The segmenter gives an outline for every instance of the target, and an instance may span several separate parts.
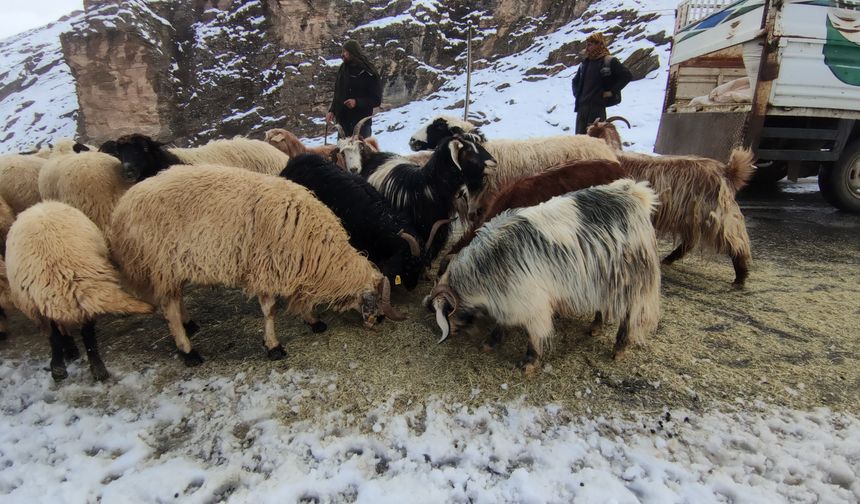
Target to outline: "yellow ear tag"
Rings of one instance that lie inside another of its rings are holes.
[[[401,277],[398,275],[396,275],[395,278],[395,285],[401,285],[402,281],[401,282]]]

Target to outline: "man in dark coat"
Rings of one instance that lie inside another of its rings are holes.
[[[343,61],[338,70],[333,99],[326,117],[327,124],[335,121],[341,126],[347,135],[352,135],[355,127],[360,120],[373,114],[373,108],[381,105],[382,93],[382,87],[379,73],[362,52],[358,42],[350,40],[344,44],[342,54]],[[360,133],[364,138],[372,135],[372,120],[368,120],[362,127]]]
[[[575,134],[585,134],[588,125],[598,118],[602,120],[606,120],[606,107],[619,104],[621,100],[620,92],[628,84],[632,77],[631,72],[615,58],[611,56],[606,46],[604,36],[599,32],[594,32],[586,38],[586,58],[582,61],[572,82],[572,89],[575,100],[576,124]]]

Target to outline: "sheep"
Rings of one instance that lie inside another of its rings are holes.
[[[481,183],[486,173],[490,173],[496,168],[496,162],[480,144],[460,137],[450,137],[441,142],[428,162],[422,167],[398,158],[390,160],[377,167],[368,178],[368,182],[382,194],[396,211],[405,216],[418,232],[425,245],[428,263],[432,261],[444,246],[450,231],[450,216],[457,196],[464,188],[471,189]]]
[[[659,319],[660,270],[656,250],[656,240],[650,217],[656,203],[656,196],[646,183],[621,178],[607,185],[593,187],[555,197],[536,206],[505,211],[485,224],[475,239],[452,260],[448,269],[424,301],[425,308],[436,313],[436,320],[442,332],[441,342],[476,315],[485,313],[498,323],[491,336],[493,344],[500,340],[502,327],[525,327],[529,338],[526,356],[520,365],[528,375],[538,371],[543,351],[553,334],[553,313],[573,314],[597,312],[611,319],[621,318],[613,353],[614,360],[622,358],[631,342],[640,343],[655,330]]]
[[[39,173],[46,160],[34,155],[7,154],[0,156],[0,196],[12,209],[16,215],[40,201],[38,186],[38,179]]]
[[[47,146],[49,147],[42,148],[32,154],[35,156],[44,159],[49,159],[58,156],[75,153],[78,153],[90,150],[95,150],[95,148],[89,145],[82,144],[72,139],[66,138],[62,138]]]
[[[475,226],[467,230],[459,240],[449,249],[448,254],[439,266],[438,277],[443,274],[451,258],[470,243],[475,237],[477,232],[483,224],[508,209],[532,206],[559,195],[597,185],[607,184],[615,180],[625,177],[625,173],[618,163],[602,160],[588,160],[584,161],[573,161],[538,174],[516,180],[503,187],[488,205],[487,210],[480,218],[469,216],[470,220],[476,220]]]
[[[0,197],[0,255],[5,255],[5,244],[7,235],[10,228],[15,219],[15,215],[11,207]]]
[[[280,174],[290,157],[266,142],[242,138],[212,141],[203,146],[191,148],[165,148],[163,144],[143,134],[130,134],[117,139],[113,147],[123,166],[122,176],[130,181],[138,182],[174,165],[207,165],[211,164],[241,168],[256,172],[272,175]]]
[[[11,295],[6,269],[5,261],[0,258],[0,341],[7,339],[7,325],[6,310],[12,306]]]
[[[52,354],[50,367],[53,380],[58,381],[67,378],[64,356],[73,357],[77,350],[69,337],[64,337],[72,327],[80,325],[92,375],[98,381],[105,380],[109,375],[99,354],[95,334],[95,319],[102,314],[119,314],[152,313],[152,306],[124,292],[120,286],[119,274],[109,260],[107,246],[103,234],[81,211],[59,202],[41,202],[18,215],[8,234],[6,261],[6,268],[11,296],[14,303],[28,318],[38,323],[49,338]]]
[[[185,334],[182,288],[187,283],[241,287],[249,294],[257,297],[265,317],[264,341],[269,359],[283,359],[286,353],[276,337],[274,327],[275,296],[286,297],[288,310],[301,315],[312,328],[319,327],[312,308],[321,304],[340,311],[354,308],[360,311],[366,326],[371,327],[376,321],[380,303],[383,314],[397,321],[404,318],[390,306],[390,288],[388,280],[362,255],[349,245],[347,234],[334,214],[303,187],[285,179],[233,168],[210,165],[185,166],[179,165],[134,185],[122,197],[114,211],[108,233],[112,256],[136,292],[161,307],[180,354],[187,366],[199,365],[203,361]]]
[[[112,212],[122,194],[130,187],[131,183],[122,177],[122,165],[115,156],[99,152],[83,152],[74,156],[64,156],[50,159],[46,162],[39,175],[39,191],[42,199],[60,201],[80,210],[101,229],[105,230],[109,224]]]
[[[615,152],[603,141],[584,135],[564,135],[549,137],[540,137],[521,140],[488,140],[482,144],[498,163],[498,167],[486,176],[486,182],[468,191],[468,213],[478,216],[486,210],[486,206],[499,189],[513,180],[540,172],[567,161],[590,159],[603,159],[611,161],[618,161]],[[434,147],[434,143],[446,133],[458,133],[468,127],[469,122],[458,120],[452,124],[450,119],[443,116],[435,119],[418,130],[410,140],[410,145],[413,149]],[[484,137],[477,128],[465,132],[466,137],[478,141]]]
[[[369,260],[373,263],[391,280],[398,285],[402,282],[408,290],[412,290],[417,284],[424,266],[418,241],[414,237],[415,233],[407,223],[393,211],[386,200],[365,180],[359,176],[344,171],[333,163],[315,154],[301,154],[291,159],[281,176],[307,188],[339,217],[349,236],[350,244],[359,251],[367,254]]]

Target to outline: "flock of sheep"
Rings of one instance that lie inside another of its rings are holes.
[[[286,129],[269,130],[264,141],[241,138],[217,140],[196,148],[170,148],[141,134],[126,135],[93,148],[66,139],[37,153],[0,155],[0,228],[5,260],[0,263],[0,306],[15,306],[47,334],[52,352],[50,370],[55,381],[67,377],[65,362],[80,355],[70,333],[80,327],[93,377],[101,381],[109,376],[96,348],[95,321],[100,315],[162,312],[184,362],[191,367],[203,361],[188,338],[199,329],[182,303],[185,284],[236,286],[257,297],[265,318],[264,341],[270,360],[287,357],[274,329],[275,297],[284,298],[287,311],[300,315],[314,333],[326,330],[315,309],[357,310],[368,328],[383,319],[404,319],[390,303],[391,284],[412,290],[437,265],[435,284],[423,305],[435,315],[443,340],[481,316],[496,322],[485,347],[498,346],[506,328],[523,327],[530,338],[522,367],[527,374],[535,372],[552,333],[554,314],[594,314],[592,333],[601,331],[605,323],[619,323],[613,357],[620,358],[631,343],[641,342],[656,329],[660,314],[660,268],[655,239],[660,234],[680,244],[663,262],[668,265],[700,245],[730,256],[735,269],[735,286],[742,288],[749,272],[750,250],[744,219],[733,196],[753,175],[752,154],[737,149],[727,164],[698,157],[654,156],[625,152],[612,120],[594,123],[587,134],[513,140],[488,140],[474,124],[442,115],[422,127],[409,142],[415,153],[407,156],[382,151],[374,139],[342,131],[337,145],[308,148]],[[456,243],[449,243],[453,222],[459,218],[464,232]],[[0,336],[5,337],[5,312],[0,311]]]

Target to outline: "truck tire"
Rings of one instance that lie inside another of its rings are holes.
[[[769,165],[757,167],[749,183],[750,186],[762,189],[766,189],[773,188],[779,180],[783,179],[787,174],[787,166],[785,162],[779,161],[774,161]]]
[[[844,211],[854,213],[860,213],[860,140],[857,140],[847,146],[837,162],[831,165],[824,165],[819,174],[819,187],[825,200],[834,206]]]

